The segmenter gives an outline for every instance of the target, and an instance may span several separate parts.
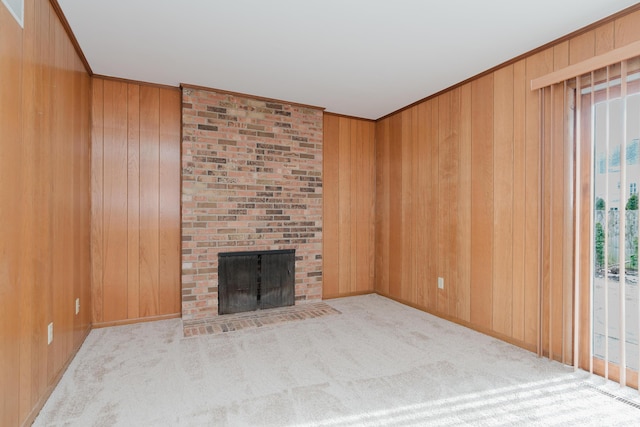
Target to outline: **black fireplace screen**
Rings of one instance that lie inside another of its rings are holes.
[[[218,280],[218,314],[228,314],[293,305],[295,300],[295,250],[276,250],[272,251],[240,252],[219,253]]]

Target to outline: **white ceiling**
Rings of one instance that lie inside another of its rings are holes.
[[[375,119],[432,94],[634,4],[631,0],[251,0],[58,0],[94,73],[98,74],[176,86],[181,82],[324,107],[331,112]]]

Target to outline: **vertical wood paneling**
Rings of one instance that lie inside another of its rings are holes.
[[[431,246],[433,229],[430,219],[430,210],[434,207],[428,203],[430,195],[430,178],[431,174],[428,132],[431,112],[431,104],[427,102],[416,106],[415,127],[417,131],[417,141],[414,155],[417,164],[415,197],[416,205],[415,215],[416,220],[415,227],[415,237],[416,241],[414,257],[416,265],[416,303],[422,306],[426,306],[429,299],[430,288],[429,283],[433,281],[434,275],[430,268],[429,261],[435,258],[431,252]]]
[[[357,214],[356,242],[355,251],[357,258],[357,268],[355,292],[369,292],[373,290],[374,282],[373,272],[374,248],[374,223],[375,219],[374,204],[374,179],[375,175],[374,164],[374,124],[371,122],[359,121],[357,125],[359,130],[355,144],[358,148],[356,152],[357,163],[355,167],[357,188],[356,192]]]
[[[351,282],[351,260],[351,248],[352,244],[351,233],[351,176],[350,172],[351,158],[351,121],[340,117],[339,122],[339,134],[340,142],[338,152],[339,156],[338,161],[339,166],[338,177],[338,183],[341,190],[339,193],[339,220],[338,224],[339,240],[338,251],[339,261],[339,289],[341,294]]]
[[[2,132],[0,144],[0,321],[0,426],[27,425],[34,418],[65,365],[82,343],[90,325],[90,319],[84,311],[75,316],[74,299],[80,298],[82,307],[90,307],[89,283],[90,257],[87,248],[89,244],[89,115],[90,80],[50,3],[45,0],[26,0],[24,29],[20,28],[4,6],[0,5],[0,125]],[[54,324],[54,340],[47,345],[47,324]]]
[[[452,136],[452,120],[451,115],[452,111],[452,92],[448,92],[437,97],[437,108],[439,112],[436,143],[438,147],[437,168],[439,178],[436,195],[437,219],[434,225],[437,231],[437,247],[436,258],[437,264],[436,273],[438,278],[443,278],[445,282],[444,289],[436,288],[435,308],[439,312],[448,314],[448,295],[455,282],[449,283],[448,268],[449,255],[452,237],[449,218],[451,214],[449,194],[453,177],[452,168],[452,155],[453,149],[449,143]]]
[[[140,200],[140,87],[135,84],[128,84],[127,112],[127,303],[127,318],[138,318],[140,301],[139,297],[140,261],[139,256]]]
[[[376,281],[376,262],[377,258],[376,243],[377,234],[376,223],[376,205],[377,187],[376,183],[377,173],[376,162],[377,158],[376,145],[376,133],[377,129],[375,121],[366,126],[367,132],[366,131],[369,148],[368,150],[369,156],[368,175],[370,178],[369,188],[370,186],[369,197],[367,203],[369,211],[368,215],[369,227],[368,251],[369,257],[368,273],[370,278],[367,281],[367,288],[370,292],[375,289]],[[359,288],[362,289],[364,285]]]
[[[114,321],[127,317],[127,264],[127,174],[128,170],[127,153],[127,83],[104,81],[104,146],[105,150],[103,172],[104,186],[103,201],[104,205],[103,218],[104,239],[103,244],[104,263],[103,268],[103,303],[104,321]]]
[[[525,223],[526,213],[526,170],[527,166],[526,149],[526,95],[529,90],[527,85],[526,72],[526,61],[522,60],[514,64],[514,71],[513,88],[514,92],[513,115],[513,214],[513,239],[512,312],[512,337],[520,342],[525,342],[525,310],[526,306],[525,291],[525,270],[526,260],[525,256],[526,240]]]
[[[450,314],[469,323],[471,302],[470,293],[471,282],[470,278],[471,252],[471,221],[472,215],[471,202],[472,180],[471,172],[472,158],[472,145],[471,118],[472,114],[471,93],[471,84],[467,84],[461,87],[460,118],[459,178],[458,185],[457,252],[457,311]]]
[[[104,215],[103,198],[104,176],[104,81],[100,79],[92,79],[92,101],[91,106],[92,110],[91,155],[91,193],[92,197],[91,208],[91,253],[92,275],[91,281],[92,297],[92,322],[104,322],[103,300],[104,280],[103,267]]]
[[[402,141],[402,115],[398,114],[390,118],[389,125],[389,155],[390,161],[389,168],[390,178],[389,217],[388,221],[389,227],[389,294],[399,298],[401,294],[402,280],[403,251],[402,214],[403,203],[402,202],[402,188],[403,184],[402,179],[402,152],[403,148]]]
[[[37,187],[30,209],[40,200],[45,201],[38,206],[38,214],[35,220],[35,236],[47,236],[33,243],[34,255],[27,267],[34,271],[34,283],[32,293],[28,289],[23,301],[22,312],[35,312],[32,334],[31,365],[31,373],[21,377],[31,379],[31,386],[21,383],[21,393],[30,393],[30,404],[21,408],[21,417],[28,413],[28,409],[37,403],[38,397],[45,393],[49,377],[51,351],[44,338],[48,322],[52,320],[52,297],[51,286],[41,285],[52,283],[52,269],[51,254],[54,248],[51,238],[51,219],[53,210],[51,184],[53,180],[51,158],[55,148],[51,142],[53,114],[58,105],[53,106],[53,92],[52,88],[54,59],[57,54],[50,42],[53,38],[51,28],[56,19],[50,7],[42,1],[32,1],[25,5],[25,15],[28,8],[34,8],[32,25],[33,32],[27,30],[25,34],[30,34],[36,40],[39,47],[33,54],[28,63],[24,63],[24,78],[34,72],[33,80],[41,82],[42,86],[33,86],[40,90],[29,96],[33,101],[28,110],[33,114],[31,121],[37,128],[33,136],[24,138],[25,148],[29,145],[35,146],[34,141],[48,141],[48,144],[39,144],[31,149],[35,154],[37,172],[23,176]],[[27,214],[24,219],[25,227],[33,226],[33,219]],[[23,129],[30,127],[25,120],[27,112],[23,118]],[[37,185],[37,182],[46,182],[50,185]],[[23,98],[23,111],[26,104]],[[40,116],[38,121],[36,114]]]
[[[615,48],[621,47],[636,41],[640,40],[640,25],[637,24],[640,20],[640,10],[615,20]]]
[[[93,267],[92,290],[94,297],[94,324],[99,325],[117,324],[137,319],[161,316],[176,316],[180,309],[180,91],[94,77],[92,105],[93,116],[92,147],[92,253]]]
[[[158,297],[159,313],[178,313],[181,309],[180,274],[180,227],[175,225],[180,224],[180,158],[181,112],[178,107],[181,103],[181,95],[179,91],[160,90],[160,111],[159,138],[160,176],[158,193],[159,197],[159,264]]]
[[[600,26],[594,29],[595,37],[595,55],[600,55],[605,53],[615,48],[615,22],[610,22],[610,23]]]
[[[492,329],[493,293],[493,226],[494,222],[493,183],[493,168],[493,75],[489,75],[472,82],[472,206],[471,249],[471,322],[487,329]]]
[[[428,120],[429,132],[428,130],[429,160],[428,164],[430,171],[430,184],[428,188],[429,195],[427,208],[430,216],[428,224],[431,231],[431,239],[428,241],[431,249],[427,262],[429,266],[430,275],[426,285],[429,289],[429,298],[427,306],[430,310],[436,310],[437,306],[437,294],[439,290],[437,286],[437,282],[439,263],[439,241],[440,237],[437,226],[438,222],[439,207],[438,203],[439,199],[439,183],[440,179],[439,164],[439,121],[440,111],[438,107],[438,98],[426,102],[431,106]]]
[[[412,166],[411,185],[413,192],[412,200],[411,227],[412,231],[410,276],[411,284],[411,294],[408,299],[411,301],[418,301],[422,299],[422,292],[418,291],[421,288],[420,283],[423,276],[419,276],[418,273],[421,262],[417,248],[419,244],[419,235],[421,232],[417,210],[420,206],[420,187],[419,183],[420,173],[420,164],[419,159],[420,147],[419,128],[418,124],[419,116],[419,109],[417,105],[410,109],[412,125],[410,129],[411,137]]]
[[[158,312],[159,250],[159,133],[159,89],[151,87],[141,87],[140,92],[140,250],[140,315],[144,317],[156,316]]]
[[[437,307],[438,311],[450,315],[455,315],[457,296],[457,218],[458,200],[457,193],[459,150],[460,102],[460,90],[456,89],[438,97],[438,108],[440,112],[438,129],[439,133],[438,142],[439,146],[438,167],[439,175],[438,198],[438,276],[443,278],[445,282],[444,289],[438,290]]]
[[[357,285],[358,256],[357,250],[358,227],[359,223],[358,218],[358,206],[357,193],[358,189],[357,164],[355,166],[355,171],[351,171],[351,164],[354,164],[359,152],[358,148],[359,134],[359,123],[357,122],[349,126],[350,132],[350,141],[354,141],[348,147],[350,151],[349,158],[350,162],[349,173],[349,186],[350,192],[355,196],[353,201],[350,201],[348,208],[349,216],[349,221],[348,223],[350,240],[349,245],[350,252],[347,258],[350,260],[349,279],[345,284],[349,284],[349,287]],[[346,117],[341,120],[348,120]]]
[[[43,241],[35,238],[39,230],[33,225],[34,219],[27,213],[33,212],[37,197],[21,197],[21,219],[20,236],[15,240],[20,242],[20,251],[27,260],[21,260],[20,273],[23,279],[20,291],[20,310],[24,313],[20,317],[20,336],[30,338],[22,340],[19,350],[22,359],[31,363],[20,363],[20,407],[19,414],[21,418],[32,408],[38,395],[42,392],[47,382],[47,348],[42,346],[42,340],[39,336],[45,319],[45,314],[49,314],[46,306],[48,299],[36,296],[37,283],[49,283],[51,279],[47,273],[46,279],[41,273],[43,269],[39,269],[33,261],[41,251]],[[38,111],[47,111],[43,104],[45,96],[43,66],[29,66],[25,65],[21,81],[25,91],[14,98],[19,100],[21,96],[32,98],[33,101],[29,107],[22,106],[22,122],[35,124],[32,126],[23,126],[22,137],[24,141],[32,141],[46,138],[44,124],[49,114],[37,117]],[[44,37],[48,38],[49,18],[48,10],[37,3],[30,3],[26,7],[32,11],[30,22],[24,24],[30,27],[46,21],[42,31],[25,34],[23,46],[23,57],[30,60],[39,56],[41,46],[45,44]],[[45,153],[49,159],[49,151],[43,153],[32,143],[23,143],[22,148],[22,159],[34,159],[30,162],[22,161],[22,175],[16,185],[26,189],[35,187],[39,175],[48,171],[47,167],[38,168],[39,161]],[[45,203],[42,220],[38,222],[43,224],[49,220],[49,203]],[[48,57],[43,63],[50,64]]]
[[[20,228],[21,212],[14,207],[20,206],[20,177],[22,129],[22,48],[23,32],[6,9],[0,5],[0,76],[0,129],[2,129],[2,141],[0,145],[0,215],[0,343],[0,385],[0,425],[18,425],[20,420],[20,375],[22,366],[20,359],[22,335],[31,331],[22,332],[19,320],[21,296],[18,284],[20,260],[18,255],[21,249]]]
[[[73,128],[66,125],[65,117],[73,124],[73,73],[65,69],[67,64],[74,66],[69,54],[74,51],[70,44],[65,44],[67,37],[61,23],[56,18],[51,27],[56,54],[54,62],[53,81],[53,99],[60,99],[58,108],[54,110],[52,126],[52,141],[54,149],[51,159],[53,166],[53,182],[58,184],[52,188],[53,211],[52,216],[52,240],[63,246],[66,252],[52,251],[53,273],[53,282],[59,285],[52,287],[53,301],[58,301],[52,308],[54,325],[65,326],[58,329],[56,338],[50,346],[53,350],[53,362],[50,366],[52,376],[63,368],[65,361],[72,350],[73,328],[73,234],[68,230],[73,230],[73,197],[72,180],[75,167],[73,153],[69,151],[74,145],[66,143],[73,140]]]
[[[340,143],[339,118],[325,114],[323,118],[323,297],[339,295],[339,244],[340,240],[339,227],[339,195],[340,191],[339,178],[339,149]]]
[[[400,140],[402,145],[399,170],[400,182],[400,222],[392,225],[399,225],[397,231],[400,237],[400,245],[403,256],[399,258],[399,263],[392,264],[392,268],[400,269],[398,275],[400,282],[399,292],[397,295],[401,298],[406,300],[410,298],[412,285],[411,280],[411,261],[413,256],[412,245],[413,238],[412,217],[413,198],[412,177],[412,135],[411,131],[412,125],[411,108],[402,112],[400,116],[401,120],[401,136]]]
[[[583,61],[592,57],[595,55],[596,39],[596,31],[592,30],[569,40],[569,63],[574,64]]]
[[[323,227],[323,277],[323,296],[330,298],[361,293],[372,292],[374,287],[375,195],[375,123],[371,121],[326,114],[324,118],[323,167],[324,174],[323,187],[324,206]]]
[[[390,210],[390,198],[391,194],[390,181],[390,148],[389,144],[390,138],[389,127],[390,119],[385,119],[376,123],[376,193],[375,232],[376,238],[375,243],[376,247],[375,268],[375,291],[385,294],[389,294],[389,268],[390,258],[389,254],[390,248],[389,232]]]
[[[514,104],[514,94],[513,87],[514,81],[513,66],[511,65],[494,72],[494,143],[493,174],[494,178],[493,199],[493,290],[492,303],[493,315],[492,324],[495,331],[508,336],[512,335],[513,310],[513,201],[514,148],[513,144],[514,122],[513,112]]]
[[[545,118],[541,121],[539,92],[530,90],[530,80],[637,40],[640,12],[635,12],[560,43],[456,88],[378,121],[376,128],[376,291],[533,350],[542,334],[542,353],[548,354],[550,342],[553,357],[571,363],[572,317],[572,252],[571,173],[572,152],[568,145],[572,125],[564,126],[567,104],[561,89],[554,92],[555,101],[547,94],[544,103]],[[438,275],[445,278],[445,289],[439,290],[436,284]],[[555,127],[552,144],[551,117],[560,127]],[[402,261],[409,250],[411,262]]]

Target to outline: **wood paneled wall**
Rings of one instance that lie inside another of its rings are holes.
[[[375,125],[373,121],[352,118],[324,113],[323,174],[323,298],[328,298],[373,292],[374,279],[375,166]]]
[[[416,105],[378,121],[376,127],[376,237],[375,288],[377,292],[532,350],[536,350],[541,324],[543,353],[571,364],[573,276],[572,271],[573,213],[571,180],[573,157],[572,148],[564,143],[570,136],[562,114],[570,101],[564,98],[562,86],[548,92],[542,104],[538,92],[529,90],[531,79],[640,39],[640,12],[634,12],[522,59]],[[545,148],[540,147],[540,107],[544,104]],[[437,287],[437,277],[444,277],[444,290]]]
[[[112,325],[148,318],[176,317],[180,312],[180,128],[181,95],[179,89],[169,89],[134,83],[94,77],[92,97],[92,165],[91,169],[92,217],[91,237],[93,316],[94,326]]]
[[[26,0],[24,30],[17,24],[4,6],[0,5],[0,191],[0,342],[0,426],[14,426],[30,423],[44,402],[63,370],[83,341],[90,328],[90,260],[89,256],[90,210],[90,78],[49,1],[45,0]],[[47,345],[47,324],[54,323],[53,343]],[[75,298],[80,298],[80,313],[75,315]]]

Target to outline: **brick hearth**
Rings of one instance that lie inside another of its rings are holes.
[[[182,196],[182,312],[184,320],[210,318],[218,315],[218,252],[257,250],[296,249],[296,275],[295,296],[296,304],[321,300],[322,273],[322,110],[295,105],[259,100],[208,90],[185,87],[183,91]]]

